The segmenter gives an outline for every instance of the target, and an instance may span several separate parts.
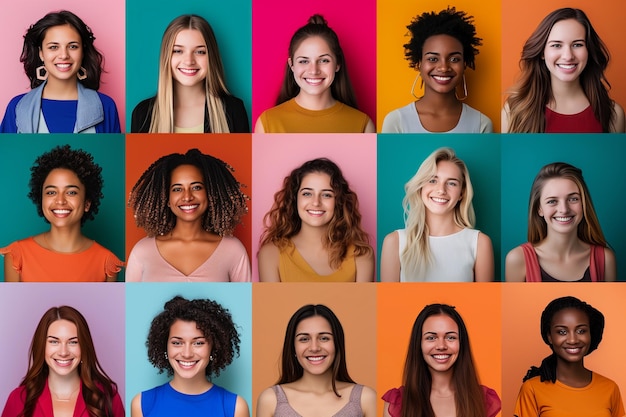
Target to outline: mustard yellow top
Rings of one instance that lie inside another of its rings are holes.
[[[322,110],[309,110],[297,105],[295,98],[262,112],[260,117],[265,133],[364,133],[370,118],[364,113],[358,110],[338,101],[330,108]]]
[[[354,246],[348,247],[348,254],[341,265],[339,269],[329,275],[320,275],[314,270],[311,267],[301,255],[295,246],[291,243],[286,248],[280,251],[279,260],[279,275],[282,282],[356,282],[356,262],[354,254]]]

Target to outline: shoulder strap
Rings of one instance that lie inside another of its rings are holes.
[[[537,256],[531,243],[527,242],[521,245],[524,255],[526,274],[526,282],[541,282],[541,277],[540,268]]]
[[[592,245],[590,252],[590,274],[592,282],[599,281],[604,281],[605,260],[604,257],[604,247],[599,245]]]

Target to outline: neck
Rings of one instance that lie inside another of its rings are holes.
[[[449,371],[443,372],[437,372],[431,371],[431,393],[435,393],[441,396],[448,396],[454,393],[454,388],[452,384],[452,369],[447,370]]]
[[[193,107],[204,104],[206,100],[204,81],[192,86],[184,86],[175,82],[173,90],[174,96],[174,107]]]
[[[444,110],[458,112],[462,107],[462,102],[457,99],[454,90],[450,92],[445,94],[437,93],[427,89],[424,93],[424,96],[417,101],[428,107],[433,112],[437,113],[441,110],[446,111]]]
[[[58,252],[64,252],[69,253],[82,251],[89,240],[82,233],[80,224],[73,225],[61,228],[56,227],[52,227],[49,231],[42,234],[43,242],[47,248]]]
[[[175,374],[173,379],[170,382],[170,386],[175,390],[184,394],[194,395],[201,394],[209,390],[213,385],[210,381],[207,380],[203,372],[199,374],[192,378],[183,378],[179,377]]]
[[[546,238],[540,242],[540,246],[548,251],[562,255],[568,255],[579,250],[585,245],[578,237],[576,233],[564,234],[548,232]]]
[[[299,386],[303,387],[306,391],[321,394],[333,391],[332,384],[332,372],[330,368],[329,370],[320,375],[315,375],[305,372],[304,372],[302,377],[296,382]]]
[[[570,82],[564,82],[557,79],[551,79],[551,90],[555,101],[566,100],[583,95],[584,97],[584,92],[581,85],[579,80],[574,81]]]
[[[584,367],[584,361],[582,360],[578,362],[567,362],[557,358],[557,367],[556,371],[557,375],[557,379],[567,385],[578,387],[586,386],[591,382],[592,372]]]
[[[43,98],[57,100],[76,100],[78,97],[78,88],[77,86],[78,82],[76,79],[64,80],[60,80],[53,78],[49,78],[44,88],[42,96]]]
[[[331,107],[337,102],[332,96],[330,88],[323,93],[319,95],[310,95],[305,93],[301,90],[295,98],[296,103],[300,106],[306,109],[311,110],[323,110]]]
[[[429,231],[429,236],[446,236],[455,233],[461,229],[455,224],[453,212],[449,212],[441,215],[432,213],[427,211],[426,214],[426,223],[428,227]]]
[[[296,235],[298,238],[309,241],[318,241],[322,243],[324,242],[324,238],[328,232],[328,226],[316,227],[312,227],[303,223],[300,230]]]
[[[199,240],[203,237],[209,232],[205,231],[202,227],[202,219],[198,219],[193,222],[185,222],[178,220],[177,221],[173,229],[170,233],[172,238],[174,238],[185,241],[192,241]]]
[[[64,400],[69,401],[75,392],[79,390],[81,383],[81,379],[76,370],[70,374],[63,376],[50,372],[48,376],[48,386],[53,398],[54,399],[62,401]]]

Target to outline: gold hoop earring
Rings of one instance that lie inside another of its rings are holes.
[[[418,70],[417,75],[412,85],[411,90],[411,94],[415,99],[419,100],[421,97],[416,96],[415,92],[414,92],[416,84],[417,84],[418,80],[421,80],[420,87],[421,88],[423,88],[423,79],[421,79],[421,74]]]
[[[87,77],[87,72],[85,68],[81,66],[77,73],[77,78],[82,81],[83,79],[84,81]]]
[[[459,97],[458,94],[456,87],[455,90],[455,97],[458,99],[456,100],[462,101],[466,100],[468,96],[467,85],[464,73],[462,79],[462,80],[464,95],[463,97]]]

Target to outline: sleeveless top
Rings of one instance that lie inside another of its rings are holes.
[[[400,279],[401,282],[414,282],[418,281],[439,282],[474,282],[474,267],[476,258],[479,230],[466,228],[458,232],[445,236],[429,236],[429,246],[433,262],[426,270],[423,276],[406,277],[405,270],[401,264]],[[397,230],[399,237],[399,255],[401,260],[401,255],[407,244],[407,240],[406,229]]]
[[[557,280],[550,276],[542,270],[539,264],[538,258],[533,246],[529,241],[521,245],[523,250],[526,273],[526,282],[566,282]],[[581,279],[576,281],[604,281],[604,247],[597,245],[591,245],[589,266]]]
[[[339,268],[329,275],[319,275],[305,260],[292,242],[285,248],[280,250],[279,257],[279,274],[281,282],[356,282],[356,263],[353,246],[348,247],[347,255]]]
[[[331,108],[320,110],[309,110],[298,105],[294,98],[261,113],[260,117],[265,133],[363,133],[370,119],[366,114],[358,110],[338,101]]]
[[[545,126],[545,133],[603,133],[602,127],[600,123],[596,118],[591,106],[589,106],[579,113],[570,115],[557,113],[550,109],[546,105],[545,112],[545,117],[546,121]]]
[[[199,416],[224,417],[234,417],[237,395],[226,390],[214,384],[209,390],[201,394],[190,395],[179,392],[172,388],[169,382],[141,393],[141,408],[143,417]]]
[[[382,133],[489,133],[493,132],[493,126],[491,120],[486,116],[463,102],[461,115],[457,124],[454,128],[446,132],[431,132],[425,129],[421,123],[420,119],[415,106],[415,102],[412,102],[405,106],[388,113],[383,122]]]
[[[348,403],[344,406],[336,413],[332,417],[363,417],[360,400],[363,386],[359,384],[355,384],[351,391]],[[274,417],[301,417],[291,406],[288,402],[288,400],[281,386],[279,385],[274,385],[273,387],[277,400],[277,404],[274,413]]]

